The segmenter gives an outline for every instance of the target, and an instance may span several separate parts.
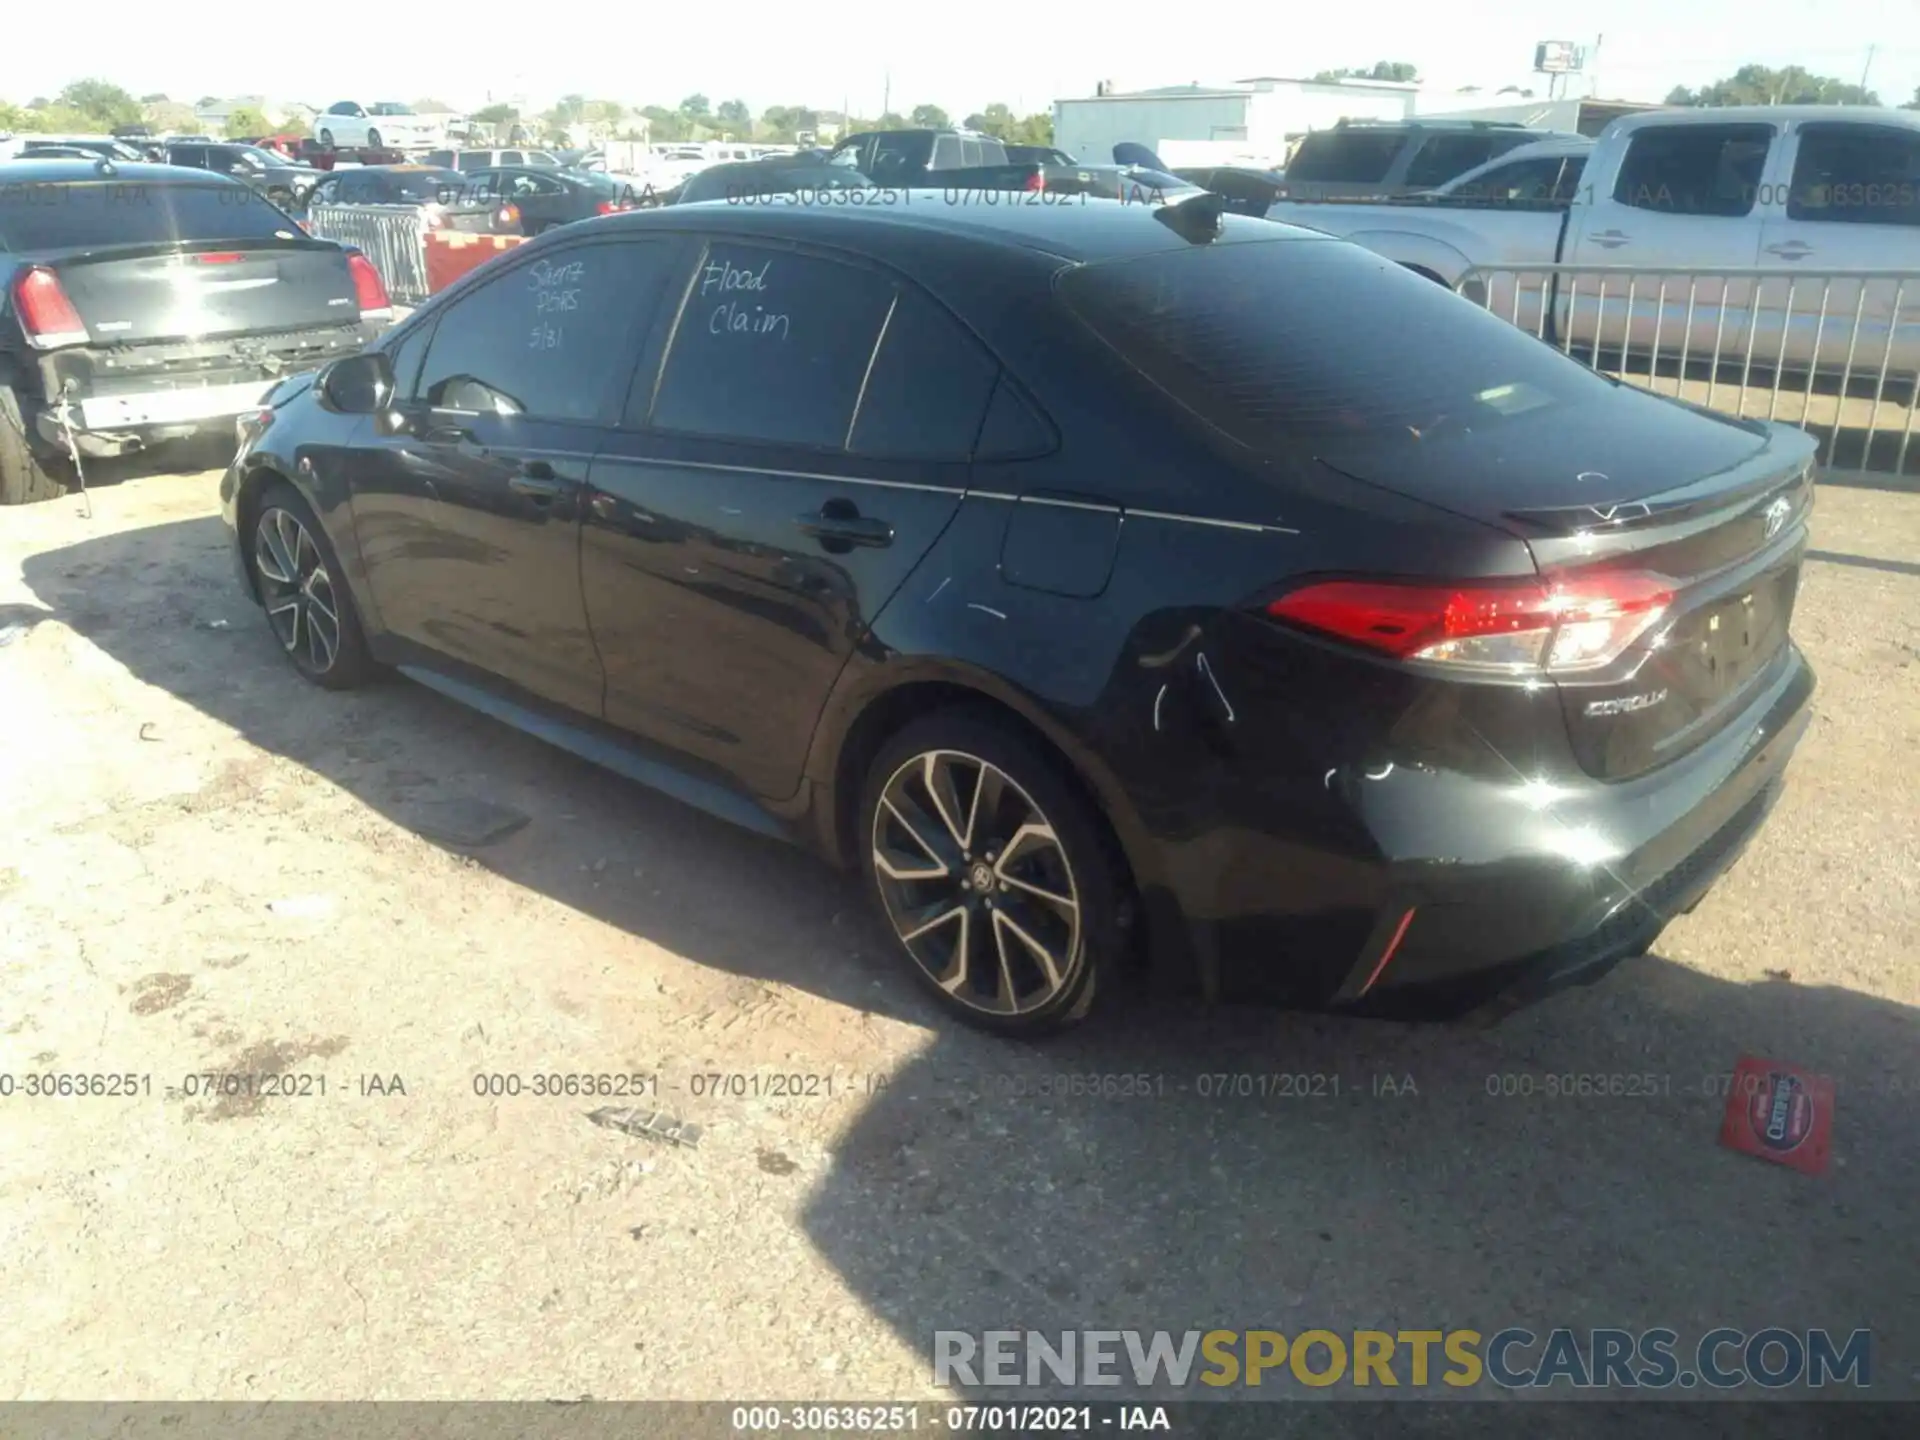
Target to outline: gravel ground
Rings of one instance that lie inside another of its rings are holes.
[[[1823,486],[1797,632],[1822,677],[1816,718],[1775,817],[1736,870],[1642,962],[1492,1026],[1417,1027],[1136,1003],[1051,1049],[1023,1050],[941,1026],[880,945],[851,886],[815,862],[629,786],[404,682],[337,697],[300,683],[235,587],[209,475],[143,475],[53,503],[0,516],[0,658],[0,1071],[132,1075],[134,1098],[0,1099],[0,1398],[922,1398],[934,1328],[1673,1326],[1873,1328],[1875,1392],[1920,1396],[1916,1111],[1920,1088],[1920,493]],[[1717,1077],[1745,1052],[1808,1064],[1840,1083],[1832,1169],[1815,1179],[1718,1149]],[[476,1095],[475,1076],[657,1075],[657,1105],[706,1130],[696,1148],[596,1128],[583,1113],[612,1100]],[[1493,1097],[1501,1076],[1658,1074],[1648,1098]],[[1203,1099],[1203,1072],[1337,1076],[1338,1097]],[[434,839],[459,801],[508,806],[526,825],[468,853]],[[315,1076],[298,1096],[197,1094],[205,1071]],[[1145,1098],[1040,1095],[1052,1074],[1157,1076]],[[802,1076],[802,1096],[770,1095],[773,1075]]]

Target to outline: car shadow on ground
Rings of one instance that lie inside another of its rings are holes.
[[[226,533],[211,517],[104,537],[28,559],[24,578],[38,602],[137,676],[336,785],[394,823],[416,829],[422,804],[473,797],[526,813],[526,827],[472,857],[503,878],[708,966],[933,1028],[934,1040],[862,1108],[803,1208],[805,1232],[865,1304],[923,1355],[937,1330],[1040,1329],[1480,1330],[1667,1326],[1689,1343],[1714,1327],[1873,1330],[1874,1394],[1914,1397],[1920,1321],[1915,1105],[1920,1096],[1920,1015],[1906,1006],[1786,978],[1733,984],[1656,955],[1492,1025],[1408,1026],[1134,999],[1093,1026],[1044,1047],[1017,1047],[946,1025],[890,959],[852,884],[800,853],[734,830],[399,681],[348,695],[321,694],[295,676],[232,577]],[[1726,1074],[1743,1053],[1803,1064],[1837,1079],[1839,1120],[1831,1169],[1815,1179],[1718,1148]],[[1329,1395],[1275,1374],[1255,1397]]]

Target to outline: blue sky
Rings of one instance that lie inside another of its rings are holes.
[[[930,100],[959,116],[998,99],[1032,112],[1112,78],[1123,88],[1231,79],[1250,74],[1296,75],[1383,59],[1413,61],[1434,89],[1541,83],[1528,73],[1536,40],[1604,41],[1592,65],[1599,95],[1659,100],[1675,84],[1702,85],[1747,63],[1790,64],[1856,81],[1877,42],[1869,83],[1893,104],[1909,99],[1920,82],[1920,27],[1910,0],[1615,0],[1595,6],[1520,0],[1289,6],[1228,0],[1192,8],[1068,0],[1029,0],[1017,6],[915,5],[848,0],[817,8],[743,0],[721,5],[641,7],[628,0],[570,0],[552,10],[416,3],[363,9],[233,10],[234,23],[155,23],[151,0],[94,0],[84,44],[0,47],[0,96],[18,103],[86,75],[184,99],[248,91],[310,102],[438,97],[466,109],[515,92],[543,101],[563,93],[671,105],[690,92],[746,100],[755,110],[782,103],[877,113],[889,70],[894,108]]]

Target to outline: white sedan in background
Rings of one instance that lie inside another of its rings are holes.
[[[313,134],[322,145],[341,148],[431,148],[445,144],[445,127],[443,119],[417,115],[408,105],[384,101],[367,108],[352,100],[335,103],[314,119]]]

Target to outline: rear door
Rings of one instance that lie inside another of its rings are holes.
[[[1791,127],[1791,180],[1773,187],[1761,233],[1761,265],[1805,273],[1803,278],[1769,279],[1763,287],[1755,349],[1757,358],[1795,368],[1812,363],[1834,373],[1845,369],[1871,380],[1883,371],[1908,375],[1920,370],[1920,198],[1920,130],[1862,121],[1798,122]],[[1828,278],[1845,271],[1880,271],[1881,276],[1863,281]]]
[[[414,384],[398,407],[403,422],[393,435],[368,434],[352,480],[354,524],[380,613],[390,632],[447,660],[489,673],[532,695],[598,716],[603,683],[579,590],[579,543],[582,491],[592,455],[619,412],[637,347],[666,278],[670,243],[588,241],[505,266],[441,314]]]
[[[945,528],[962,499],[970,455],[998,372],[995,364],[950,315],[924,293],[851,257],[715,238],[698,262],[671,331],[657,385],[645,361],[623,425],[593,463],[582,580],[597,641],[608,666],[607,719],[708,761],[762,796],[793,794],[817,718],[838,675],[875,616]]]
[[[1737,364],[1744,360],[1755,296],[1752,280],[1723,273],[1758,264],[1761,227],[1757,213],[1781,126],[1776,121],[1721,124],[1657,123],[1630,133],[1612,192],[1596,195],[1584,184],[1564,253],[1567,262],[1587,267],[1614,267],[1614,273],[1563,280],[1555,302],[1558,334],[1581,346],[1597,345],[1603,367],[1618,366],[1622,344],[1630,354],[1659,353],[1702,361],[1716,354]],[[1641,265],[1685,274],[1636,273],[1631,267]]]

